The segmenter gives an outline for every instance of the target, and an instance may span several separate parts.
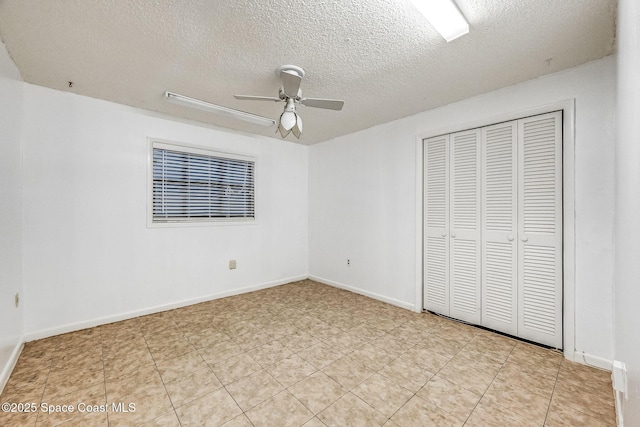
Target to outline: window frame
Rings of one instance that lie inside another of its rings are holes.
[[[258,185],[257,181],[258,171],[258,164],[257,157],[246,154],[226,152],[209,147],[195,145],[155,138],[148,138],[147,157],[147,201],[146,206],[147,228],[172,228],[230,225],[253,225],[257,224],[258,216]],[[153,212],[153,154],[154,148],[165,149],[180,152],[245,161],[251,161],[254,165],[254,217],[221,218],[209,218],[186,220],[178,220],[154,221]]]

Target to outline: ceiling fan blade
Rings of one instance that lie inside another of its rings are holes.
[[[239,100],[250,100],[267,101],[271,101],[278,102],[283,101],[279,98],[274,97],[258,96],[237,95],[234,95],[234,99],[235,98]]]
[[[343,100],[324,99],[314,98],[304,98],[300,100],[300,103],[306,106],[317,108],[329,109],[339,111],[343,108],[344,102]]]
[[[282,79],[283,83],[283,87],[285,95],[291,98],[294,98],[298,96],[298,94],[302,79],[302,77],[293,71],[289,70],[283,70],[280,75]]]

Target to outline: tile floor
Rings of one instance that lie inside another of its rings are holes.
[[[134,426],[306,426],[387,426],[615,426],[615,420],[610,373],[567,361],[560,354],[429,314],[419,314],[307,280],[238,296],[213,301],[27,343],[1,397],[0,402],[34,403],[36,412],[0,414],[1,426]],[[61,412],[70,404],[74,412]]]

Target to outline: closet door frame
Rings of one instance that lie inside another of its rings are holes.
[[[469,129],[493,125],[494,124],[557,111],[563,111],[562,136],[562,171],[563,229],[562,233],[563,243],[563,347],[563,355],[569,360],[576,361],[580,360],[575,349],[575,179],[575,99],[572,98],[544,105],[522,109],[521,104],[507,101],[500,109],[507,112],[491,116],[483,116],[484,112],[479,109],[477,114],[467,115],[465,121],[452,122],[444,127],[438,123],[428,124],[415,137],[416,173],[415,180],[416,220],[415,297],[414,312],[424,312],[423,286],[424,248],[423,220],[425,211],[423,203],[424,157],[423,140],[434,136],[453,133]]]

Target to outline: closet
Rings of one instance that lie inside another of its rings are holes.
[[[557,348],[562,348],[562,112],[554,112],[460,132],[424,139],[424,309]]]

